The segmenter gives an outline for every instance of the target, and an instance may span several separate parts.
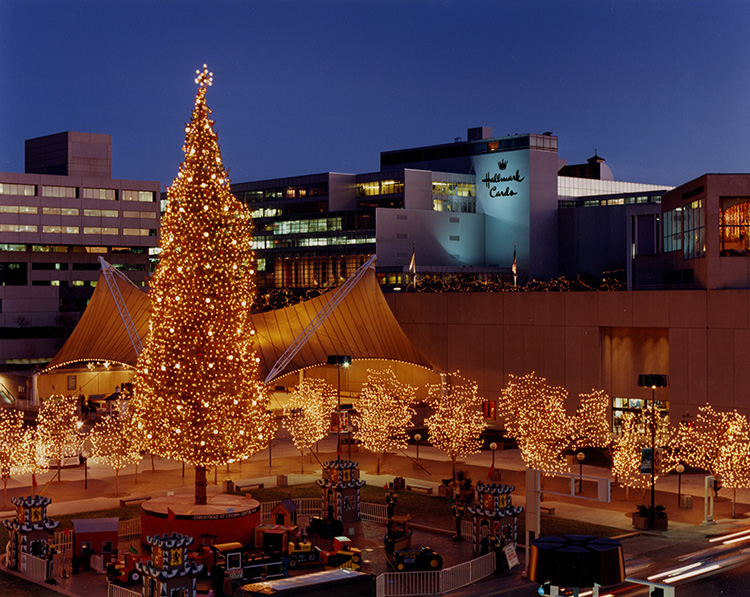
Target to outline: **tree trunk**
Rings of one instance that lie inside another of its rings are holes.
[[[456,457],[455,455],[451,455],[452,469],[452,478],[454,486],[455,486],[456,478]]]
[[[304,449],[300,450],[301,454],[301,474],[304,474]]]
[[[151,454],[152,472],[156,472],[155,470],[155,466],[154,455],[152,452]]]
[[[207,502],[207,494],[206,490],[207,486],[206,467],[204,466],[195,465],[195,498],[194,503],[197,505],[205,505]]]
[[[376,474],[379,475],[380,475],[381,460],[382,455],[383,454],[379,453],[377,455],[377,470]]]
[[[3,474],[4,492],[4,507],[7,507],[7,489],[8,475]]]
[[[59,458],[58,461],[58,465],[57,478],[58,482],[61,482],[61,468],[62,458]]]
[[[736,518],[736,492],[737,492],[736,488],[733,488],[732,507],[732,518]]]
[[[115,480],[116,484],[115,491],[115,496],[118,497],[119,495],[119,469],[115,469]]]

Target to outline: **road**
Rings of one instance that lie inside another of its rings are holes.
[[[625,556],[626,577],[642,580],[651,580],[674,588],[676,597],[713,597],[750,595],[750,528],[732,534],[698,540],[676,541],[659,537],[635,536],[622,539]],[[506,575],[494,576],[450,594],[456,597],[490,597],[494,596],[519,597],[538,597],[538,585],[523,577],[523,565]],[[649,587],[625,582],[619,585],[600,589],[600,597],[640,597],[649,595]],[[587,597],[592,595],[591,589],[581,589],[578,597]],[[570,596],[575,594],[572,589],[561,589],[559,595]]]

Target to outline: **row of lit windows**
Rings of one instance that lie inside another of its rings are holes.
[[[235,196],[241,201],[248,203],[253,203],[267,200],[271,200],[325,196],[328,192],[328,187],[327,183],[318,183],[301,186],[293,186],[234,192]]]
[[[358,197],[402,193],[404,192],[404,180],[385,180],[383,181],[376,181],[357,183],[356,188],[356,193]]]
[[[33,206],[4,205],[0,205],[0,213],[21,214],[38,214],[38,208]],[[42,212],[43,215],[79,216],[80,212],[79,208],[43,207]],[[86,217],[101,217],[116,218],[121,214],[116,210],[84,209],[82,214]],[[152,212],[130,211],[122,211],[122,217],[127,218],[145,218],[156,219],[156,213]]]
[[[330,237],[291,238],[281,239],[274,239],[271,237],[256,237],[253,242],[253,248],[257,250],[285,248],[312,247],[364,244],[375,244],[375,237],[369,237],[331,236]]]
[[[342,230],[342,217],[331,217],[329,218],[306,219],[276,222],[275,221],[273,230],[275,235],[282,235],[314,232],[337,231]]]
[[[0,183],[0,195],[32,196],[36,195],[36,185],[20,184]]]
[[[433,198],[433,211],[443,212],[466,213],[476,213],[476,202],[473,200],[460,200],[455,198],[441,199],[437,199]]]
[[[283,209],[276,207],[272,208],[257,208],[252,210],[251,214],[252,218],[274,217],[283,215]]]
[[[65,186],[41,185],[41,196],[45,197],[66,198],[78,198],[78,188]],[[0,195],[36,196],[36,185],[22,184],[0,183]],[[117,190],[108,188],[89,188],[83,187],[81,196],[86,199],[117,200]],[[122,190],[122,201],[155,202],[155,193],[152,191],[136,190]]]
[[[444,182],[436,181],[432,181],[432,195],[448,195],[464,197],[476,197],[475,184],[467,183]]]
[[[15,224],[0,224],[0,232],[37,233],[39,228],[37,225]],[[43,233],[80,234],[80,227],[76,226],[45,225],[41,227]],[[84,226],[83,231],[84,234],[118,235],[121,231],[115,227],[94,227]],[[123,228],[121,234],[129,236],[156,236],[156,229],[128,228]]]
[[[693,259],[703,257],[705,253],[705,210],[703,200],[696,200],[684,206],[663,213],[663,249],[665,253],[682,249],[684,259]]]

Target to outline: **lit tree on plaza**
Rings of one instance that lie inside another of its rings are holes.
[[[502,391],[498,404],[498,415],[503,421],[508,434],[516,439],[521,453],[521,457],[527,467],[544,471],[560,472],[569,470],[564,457],[565,450],[569,447],[572,430],[571,422],[566,414],[565,404],[567,397],[567,391],[559,387],[551,386],[546,379],[533,373],[519,377],[511,374],[508,384]]]
[[[693,427],[680,426],[676,440],[680,459],[689,466],[709,471],[713,476],[721,479],[723,486],[733,490],[733,516],[736,516],[736,489],[750,487],[750,425],[746,417],[736,411],[728,412],[716,411],[709,405],[700,407]]]
[[[198,89],[191,120],[185,127],[184,160],[168,193],[166,211],[161,223],[160,262],[150,282],[151,317],[149,334],[138,360],[131,407],[137,425],[146,434],[150,450],[163,457],[187,462],[195,466],[195,504],[206,504],[206,468],[248,457],[269,445],[276,427],[273,418],[266,412],[268,393],[258,374],[259,359],[254,349],[251,309],[256,294],[251,216],[247,208],[232,195],[205,96],[213,78],[204,65],[197,78]]]
[[[656,463],[654,480],[670,472],[678,463],[675,447],[675,438],[670,426],[668,415],[660,412],[650,400],[647,406],[636,412],[625,413],[622,418],[621,434],[613,442],[611,446],[613,465],[612,471],[617,483],[623,487],[644,490],[651,488],[651,475],[640,472],[642,457],[642,449],[651,448],[651,424],[655,423],[654,439],[659,459]]]
[[[353,418],[357,428],[354,432],[354,438],[360,441],[365,449],[377,454],[377,474],[379,474],[383,454],[390,450],[408,447],[408,439],[406,430],[411,424],[412,418],[416,412],[413,406],[416,394],[416,388],[398,381],[393,370],[388,369],[383,371],[368,370],[368,377],[359,396],[357,414]]]
[[[639,432],[640,416],[635,413],[624,413],[622,417],[621,433],[612,444],[612,472],[616,482],[621,486],[626,488],[626,498],[629,488],[644,490],[650,487],[650,475],[640,474],[640,467],[642,459],[641,449],[646,444],[643,435]]]
[[[290,432],[294,445],[300,450],[302,458],[302,470],[304,474],[304,450],[309,449],[318,441],[327,435],[330,428],[331,415],[335,410],[337,402],[337,394],[334,387],[322,380],[313,378],[305,378],[293,391],[284,408],[284,419],[283,426]]]
[[[610,403],[610,397],[602,390],[593,390],[588,394],[579,394],[580,405],[571,423],[571,437],[573,449],[588,447],[607,448],[612,440],[607,414]]]
[[[7,482],[11,475],[18,472],[25,472],[24,452],[23,448],[25,428],[21,411],[5,408],[0,408],[0,474],[3,480],[4,490],[4,504],[7,505]]]
[[[137,428],[133,428],[133,422],[127,411],[118,401],[113,409],[113,415],[104,418],[95,425],[89,437],[92,447],[91,457],[94,462],[100,463],[110,466],[115,472],[115,479],[116,483],[115,492],[119,495],[119,471],[129,464],[136,464],[142,459],[141,452],[144,448],[144,437]]]
[[[455,483],[456,477],[456,462],[457,458],[478,452],[481,447],[481,434],[486,425],[481,409],[482,399],[478,396],[476,383],[456,374],[443,377],[443,383],[430,385],[428,389],[428,399],[435,412],[425,420],[428,430],[430,443],[447,454],[452,460],[452,476]]]
[[[77,415],[77,399],[71,397],[53,396],[44,400],[37,418],[37,428],[36,439],[39,449],[46,459],[58,460],[57,480],[61,482],[61,475],[62,461],[66,458],[77,456],[83,443],[83,437],[79,432],[80,425]]]

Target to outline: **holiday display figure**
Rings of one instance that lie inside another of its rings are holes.
[[[461,501],[455,501],[452,506],[452,515],[454,519],[455,523],[456,533],[452,536],[454,541],[462,541],[461,530],[461,525],[465,512],[465,507]]]
[[[491,545],[496,545],[511,543],[515,546],[517,542],[517,517],[523,511],[523,507],[512,506],[511,493],[515,490],[515,486],[492,484],[485,484],[480,481],[475,486],[478,497],[478,503],[467,507],[468,512],[473,516],[474,553],[487,553]]]
[[[16,518],[2,520],[9,533],[9,540],[6,550],[6,564],[8,568],[26,574],[26,569],[30,562],[26,556],[30,556],[47,561],[45,581],[51,584],[55,582],[52,576],[52,565],[53,557],[56,551],[53,544],[54,531],[60,523],[47,517],[47,507],[51,502],[50,498],[39,495],[34,496],[16,497],[11,498],[12,503],[16,506]]]
[[[331,511],[334,519],[343,522],[360,521],[360,488],[365,484],[364,480],[359,479],[357,462],[346,460],[337,460],[324,463],[323,479],[316,482],[322,489],[325,512]]]
[[[142,587],[143,595],[179,595],[185,597],[196,597],[196,579],[203,566],[187,559],[187,548],[193,541],[192,537],[176,533],[160,535],[146,536],[146,542],[151,546],[152,552],[151,559],[144,562],[138,562],[134,565],[142,575],[143,583]]]

